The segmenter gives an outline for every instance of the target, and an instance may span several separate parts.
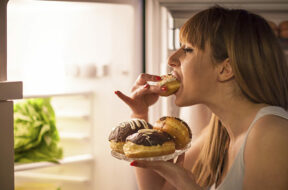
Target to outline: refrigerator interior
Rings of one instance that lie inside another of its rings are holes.
[[[256,0],[252,0],[248,3],[242,0],[232,1],[227,0],[223,1],[212,0],[212,1],[205,0],[201,1],[189,0],[176,1],[170,0],[156,0],[154,1],[147,1],[146,8],[147,6],[146,13],[147,16],[146,21],[146,60],[147,58],[146,67],[147,72],[152,73],[158,73],[165,74],[170,72],[170,69],[167,64],[168,57],[179,47],[179,28],[192,16],[199,11],[217,4],[229,8],[241,8],[246,9],[262,16],[269,21],[273,22],[277,25],[283,21],[288,21],[288,2],[284,0],[275,2],[271,0],[264,0],[260,1]],[[152,107],[149,117],[154,121],[162,115],[170,115],[180,117],[192,127],[193,140],[196,140],[198,135],[201,130],[196,124],[203,121],[200,116],[206,115],[208,119],[210,115],[208,110],[201,109],[198,105],[180,108],[174,105],[174,97],[169,97],[167,98],[163,98]],[[284,52],[288,61],[288,39],[279,39],[283,47]]]
[[[60,137],[59,146],[63,148],[64,157],[60,160],[58,164],[46,162],[23,164],[15,164],[15,189],[41,189],[46,190],[55,189],[67,190],[120,189],[137,189],[132,169],[128,162],[117,160],[111,156],[108,138],[111,129],[121,122],[129,119],[130,111],[127,106],[118,99],[114,93],[115,90],[120,90],[125,93],[129,93],[130,88],[142,69],[141,3],[137,1],[125,1],[116,3],[74,2],[23,0],[9,0],[7,18],[8,64],[8,79],[12,81],[23,81],[23,89],[24,99],[35,98],[50,98],[56,115],[56,124]]]

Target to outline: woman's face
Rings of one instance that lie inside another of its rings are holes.
[[[210,99],[213,95],[213,90],[215,93],[215,89],[217,78],[217,73],[215,68],[212,63],[210,47],[206,46],[204,51],[197,48],[188,43],[186,43],[178,50],[169,58],[168,63],[173,69],[173,74],[180,80],[181,84],[180,88],[176,93],[176,98],[175,103],[179,106],[187,106],[200,103],[204,103]]]

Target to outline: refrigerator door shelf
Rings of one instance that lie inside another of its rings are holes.
[[[88,140],[90,139],[90,135],[89,134],[72,132],[71,133],[69,132],[63,132],[58,135],[60,135],[60,139],[65,140]]]
[[[67,157],[61,160],[59,160],[59,163],[45,162],[28,163],[26,164],[15,164],[14,167],[14,171],[17,172],[29,170],[42,168],[47,167],[56,166],[62,164],[73,164],[81,162],[85,162],[92,161],[93,159],[93,155],[91,154],[82,154],[84,155],[79,155]]]
[[[59,175],[49,174],[39,173],[25,172],[21,172],[23,173],[19,173],[15,174],[15,177],[19,177],[28,179],[29,178],[34,180],[38,179],[36,180],[54,181],[67,182],[72,183],[70,182],[77,183],[89,183],[89,178],[84,176],[67,176]]]

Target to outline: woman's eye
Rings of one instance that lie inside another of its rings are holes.
[[[193,49],[191,48],[183,48],[183,50],[185,53],[189,53],[193,52]]]

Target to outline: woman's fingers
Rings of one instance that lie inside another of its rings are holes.
[[[189,170],[184,169],[184,168],[170,162],[158,161],[153,162],[145,161],[134,161],[129,164],[132,166],[139,167],[153,170],[164,178],[173,186],[178,189],[184,190],[188,189],[199,190],[203,190],[195,183],[193,175]],[[181,163],[183,159],[183,156],[179,156],[179,163]]]
[[[120,91],[115,91],[115,94],[122,100],[127,104],[130,106],[132,106],[134,102],[133,99],[128,96],[127,96]]]
[[[175,164],[179,166],[183,167],[185,158],[185,153],[184,153],[180,155],[179,155],[177,159]]]
[[[134,100],[136,97],[140,97],[148,93],[148,89],[150,88],[150,85],[148,84],[145,85],[138,88],[132,93],[131,97],[127,96],[120,91],[115,91],[115,94],[122,100],[127,104],[132,106],[135,102]]]
[[[138,97],[140,97],[147,94],[160,94],[163,89],[162,89],[158,86],[153,85],[149,85],[147,82],[146,84],[140,87],[139,87],[132,92],[131,97],[132,99]]]
[[[182,186],[182,181],[186,179],[184,178],[189,178],[189,176],[187,176],[185,169],[176,165],[171,162],[159,161],[154,161],[151,162],[147,161],[135,161],[130,164],[132,166],[144,168],[153,170],[168,181],[170,184],[178,189],[182,189],[183,188],[178,188]]]
[[[149,81],[151,81],[156,82],[161,80],[161,77],[156,75],[152,75],[144,73],[143,73],[139,75],[137,79],[135,84],[138,85],[144,85]]]
[[[158,94],[159,94],[161,90],[160,87],[152,85],[150,86],[149,84],[145,84],[145,85],[139,87],[133,91],[131,95],[128,96],[123,93],[120,91],[115,91],[115,94],[131,108],[133,112],[137,113],[138,114],[143,112],[143,111],[147,110],[147,106],[148,107],[156,102],[159,96]]]
[[[134,98],[139,97],[140,97],[144,95],[149,93],[150,85],[149,84],[145,84],[145,85],[140,87],[133,91],[132,96],[132,97],[136,97]]]
[[[175,166],[172,162],[158,161],[134,161],[129,164],[132,166],[144,168],[147,168],[155,170],[162,173],[165,173],[165,171],[168,171],[168,173],[171,173],[172,170],[175,170]]]

